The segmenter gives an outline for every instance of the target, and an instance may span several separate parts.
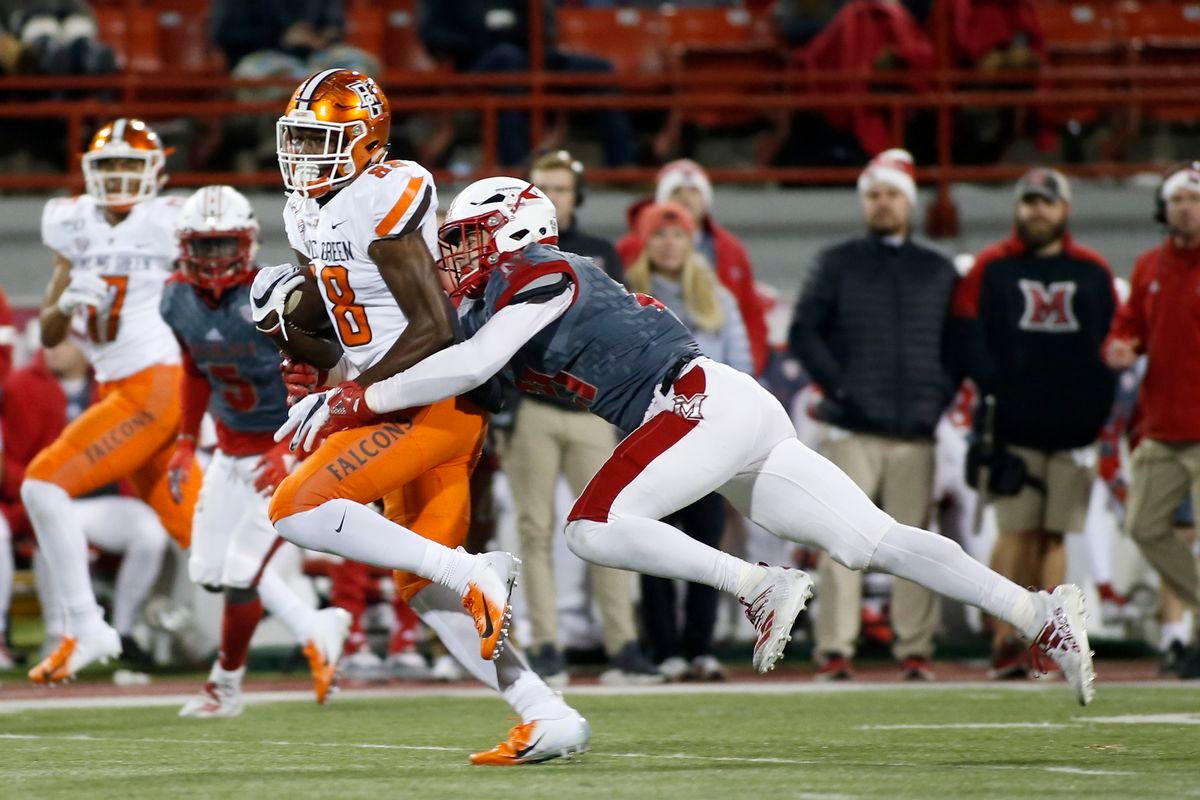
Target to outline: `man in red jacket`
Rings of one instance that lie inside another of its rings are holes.
[[[1127,522],[1129,533],[1169,588],[1193,609],[1200,611],[1200,577],[1197,560],[1191,549],[1176,537],[1172,522],[1176,509],[1190,492],[1194,508],[1200,507],[1200,237],[1200,162],[1193,162],[1168,172],[1159,191],[1157,219],[1166,225],[1168,236],[1163,244],[1141,255],[1134,266],[1130,299],[1119,311],[1104,354],[1113,369],[1127,369],[1144,353],[1148,361],[1140,395],[1143,439],[1133,456]],[[1180,668],[1181,677],[1200,678],[1200,646],[1195,646]]]
[[[686,158],[667,163],[658,174],[655,196],[655,203],[674,201],[687,208],[696,224],[698,249],[713,267],[721,283],[734,295],[745,326],[751,349],[755,375],[761,374],[766,364],[768,355],[767,327],[763,307],[756,291],[753,270],[746,249],[736,236],[715,222],[712,216],[713,188],[701,165]],[[643,243],[637,235],[636,215],[644,204],[631,209],[630,217],[631,231],[617,243],[617,251],[626,266],[633,262],[643,250]]]

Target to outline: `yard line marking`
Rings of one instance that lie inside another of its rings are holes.
[[[870,724],[858,726],[858,730],[871,731],[928,730],[953,729],[1046,729],[1074,727],[1069,723],[1031,722],[999,722],[997,723],[941,723],[915,724]]]
[[[1045,772],[1099,776],[1128,776],[1138,774],[1130,771],[1096,769],[1092,769],[1063,766],[1047,767],[1043,768]]]
[[[766,757],[708,756],[680,753],[666,754],[620,753],[589,752],[589,757],[675,760],[697,760],[723,762],[752,763],[808,766],[828,763],[822,760],[809,760]]]
[[[1159,714],[1136,714],[1096,717],[1081,716],[1072,718],[1075,722],[1082,723],[1105,724],[1164,725],[1200,725],[1200,713],[1161,713]]]

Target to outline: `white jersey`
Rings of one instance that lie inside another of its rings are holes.
[[[123,221],[111,226],[91,196],[84,195],[75,198],[50,200],[42,216],[42,243],[71,262],[71,272],[91,271],[110,284],[110,306],[103,312],[81,307],[76,320],[86,327],[88,356],[100,382],[120,380],[156,364],[177,364],[180,360],[178,342],[159,314],[162,289],[178,253],[176,221],[182,203],[178,198],[158,197],[137,203]]]
[[[407,326],[407,321],[367,250],[378,239],[394,238],[415,233],[422,236],[433,257],[437,259],[437,193],[431,174],[415,162],[389,161],[370,168],[322,206],[294,192],[288,199],[283,214],[290,245],[311,260],[328,313],[354,377],[377,362],[391,347]]]

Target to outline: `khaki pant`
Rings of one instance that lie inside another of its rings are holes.
[[[502,458],[502,465],[509,482],[516,507],[522,569],[522,583],[529,609],[533,641],[529,650],[547,644],[558,646],[558,617],[552,555],[552,538],[555,533],[555,491],[559,475],[564,473],[574,495],[578,497],[611,454],[616,444],[614,429],[605,421],[586,412],[564,409],[524,398],[518,408],[513,432]],[[591,587],[600,611],[606,650],[611,657],[637,638],[630,573],[589,564]]]
[[[1028,475],[1041,480],[1046,485],[1044,490],[1026,485],[1017,495],[994,498],[992,502],[996,515],[998,529],[1002,532],[1015,532],[1039,530],[1061,533],[1083,531],[1095,468],[1095,447],[1046,452],[1024,447],[1010,446],[1009,450],[1025,462]]]
[[[1200,443],[1169,443],[1145,438],[1134,452],[1131,473],[1132,480],[1126,529],[1163,581],[1183,601],[1195,609],[1200,609],[1200,576],[1196,557],[1190,547],[1175,536],[1173,520],[1180,503],[1190,493],[1194,509],[1200,509]]]
[[[932,442],[902,440],[873,435],[849,433],[838,429],[827,429],[822,448],[822,454],[848,475],[872,500],[901,524],[923,527],[927,524],[931,504],[935,457]],[[861,622],[862,573],[850,570],[823,554],[820,565],[819,603],[815,627],[815,655],[819,658],[835,654],[849,658],[853,656]],[[891,620],[896,639],[892,652],[898,660],[914,657],[932,658],[939,614],[938,596],[919,585],[896,578],[892,587]]]

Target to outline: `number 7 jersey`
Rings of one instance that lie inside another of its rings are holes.
[[[408,323],[367,249],[373,241],[416,234],[423,239],[433,258],[437,260],[437,193],[431,174],[415,162],[387,161],[369,169],[322,205],[293,192],[285,205],[283,216],[291,247],[310,259],[328,314],[351,369],[351,377],[369,368],[389,350]]]
[[[45,245],[71,262],[71,274],[93,272],[109,285],[109,303],[99,314],[94,309],[80,310],[86,324],[88,357],[100,382],[113,382],[157,364],[179,364],[179,347],[159,311],[162,291],[179,251],[175,228],[181,202],[175,197],[155,197],[136,204],[125,218],[116,225],[110,225],[91,196],[49,200],[42,215],[41,234]]]

